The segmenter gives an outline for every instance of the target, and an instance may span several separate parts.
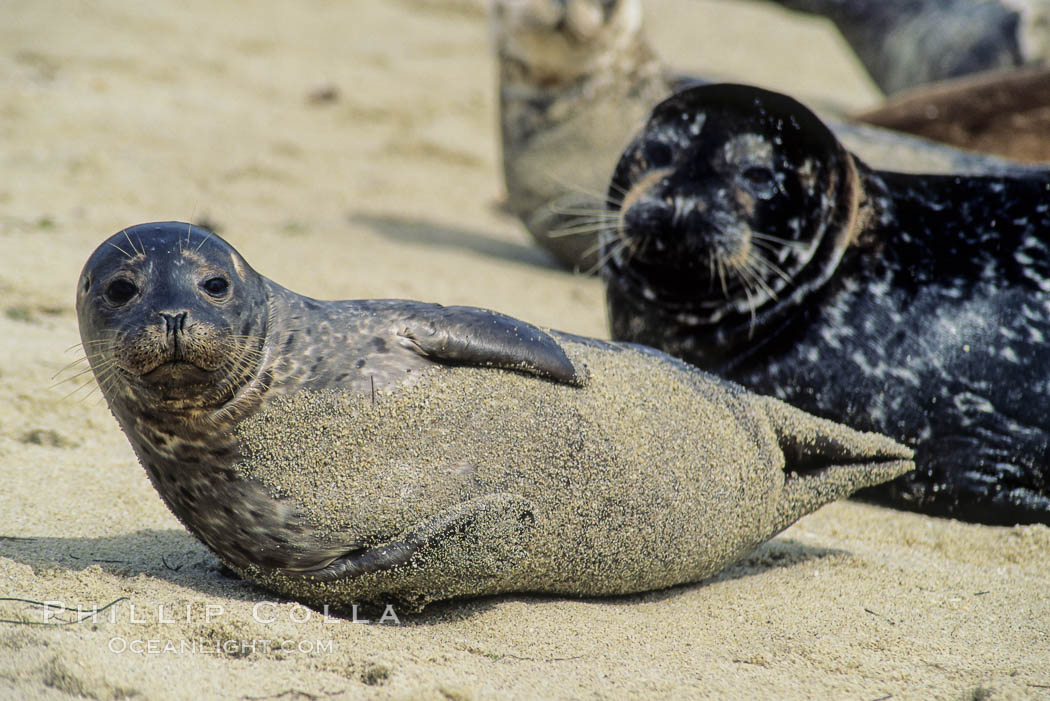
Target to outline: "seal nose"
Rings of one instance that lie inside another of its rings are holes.
[[[166,335],[181,335],[184,331],[187,312],[182,312],[177,314],[157,313],[164,319],[166,326]]]
[[[666,200],[645,196],[632,203],[622,214],[622,233],[627,236],[642,237],[657,239],[672,226],[675,211],[673,204]]]

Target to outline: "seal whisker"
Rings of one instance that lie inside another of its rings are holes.
[[[614,242],[614,246],[610,246],[609,250],[601,254],[597,262],[583,273],[586,277],[594,274],[605,266],[613,257],[623,250],[625,244],[621,241]],[[599,239],[596,250],[588,251],[588,255],[602,248],[603,244]]]
[[[126,229],[122,232],[133,252],[135,256],[144,255],[144,252],[140,254]]]
[[[107,241],[108,244],[123,254],[129,260],[133,258],[133,256],[129,254],[122,248],[116,244],[111,241]]]
[[[751,231],[750,235],[752,238],[783,246],[794,247],[804,247],[806,244],[800,241],[792,240],[756,231]]]
[[[93,372],[93,368],[89,365],[88,367],[83,369],[68,377],[56,381],[59,375],[69,370],[71,367],[64,368],[50,378],[53,384],[49,387],[55,388],[68,382],[73,382],[84,375]],[[107,363],[111,364],[117,361],[111,360],[98,364],[98,368],[103,368],[108,367]]]
[[[761,266],[764,271],[771,272],[782,279],[785,283],[790,284],[792,280],[791,276],[778,265],[770,260],[759,251],[754,251],[753,256],[752,263],[757,266]]]
[[[65,401],[72,397],[86,388],[88,388],[88,392],[78,399],[78,401],[83,401],[90,397],[95,391],[100,389],[104,383],[109,382],[115,374],[109,367],[97,370],[92,380],[88,380],[76,386],[70,391],[61,397],[60,401]],[[61,383],[52,385],[52,389],[57,388]]]
[[[597,203],[602,203],[608,201],[608,194],[568,181],[548,171],[545,176],[553,182],[564,188],[573,194],[582,195],[592,200]],[[571,199],[571,197],[564,196],[548,205],[552,210],[558,206],[559,199]]]
[[[766,272],[761,266],[765,261],[759,258],[756,252],[752,251],[741,267],[741,273],[745,272],[749,275],[756,286],[766,293],[769,298],[776,300],[778,297],[776,293],[769,284],[762,273]]]
[[[201,228],[200,230],[203,232],[201,243],[196,247],[195,252],[199,252],[212,235],[211,232],[206,229]]]
[[[551,232],[547,235],[551,238],[557,238],[599,232],[609,227],[615,220],[609,220],[607,221],[581,223],[551,230]]]
[[[755,326],[756,314],[756,304],[754,298],[755,289],[752,286],[752,279],[750,271],[737,267],[734,271],[738,273],[737,278],[741,284],[740,288],[744,293],[750,318],[749,323],[749,333],[751,333]]]
[[[718,278],[720,282],[723,295],[726,299],[729,299],[729,292],[726,277],[725,263],[720,256],[715,256],[717,266]]]
[[[556,213],[572,216],[587,216],[601,218],[615,219],[619,217],[619,213],[610,210],[606,208],[597,208],[578,206],[572,206],[568,207],[552,207],[552,211]]]
[[[53,375],[51,379],[53,379],[64,372],[74,368],[77,366],[89,361],[89,358],[85,355],[84,355],[70,362],[61,368]]]
[[[82,348],[86,345],[91,344],[97,345],[111,343],[110,339],[91,339],[79,342],[72,345],[65,349],[64,352],[68,352]]]

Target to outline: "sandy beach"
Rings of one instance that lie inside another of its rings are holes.
[[[749,557],[707,582],[634,596],[585,599],[514,595],[433,604],[420,614],[377,606],[328,616],[237,580],[175,520],[157,496],[85,369],[73,306],[74,284],[87,256],[105,237],[129,224],[168,219],[208,222],[266,276],[302,294],[329,299],[382,297],[485,306],[543,326],[607,338],[602,287],[597,280],[564,273],[501,208],[495,68],[485,0],[319,0],[281,4],[90,0],[65,3],[7,0],[0,25],[0,156],[6,176],[0,186],[0,678],[0,697],[120,699],[532,698],[971,699],[1050,698],[1050,527],[982,527],[843,501],[806,517]],[[878,93],[830,26],[759,4],[692,0],[650,0],[646,5],[648,32],[667,61],[684,70],[781,89],[825,109],[856,110],[878,104]]]

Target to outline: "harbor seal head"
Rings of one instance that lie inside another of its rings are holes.
[[[264,282],[232,247],[203,229],[187,225],[183,228],[164,226],[126,230],[110,238],[86,263],[78,286],[77,309],[81,332],[90,356],[105,358],[107,364],[98,366],[103,383],[124,394],[122,401],[148,402],[204,414],[229,401],[236,392],[247,385],[256,368],[267,330],[268,294]]]
[[[299,295],[254,272],[233,248],[204,229],[171,222],[133,226],[106,240],[88,260],[78,284],[78,314],[84,346],[104,396],[158,492],[179,519],[218,556],[243,576],[286,594],[323,604],[393,596],[418,602],[460,595],[522,590],[596,594],[636,591],[704,578],[825,502],[910,470],[910,451],[888,439],[810,417],[772,398],[759,397],[655,351],[545,331],[489,310],[396,300],[321,301]]]
[[[1049,334],[1047,252],[1049,172],[1032,170],[997,176],[913,174],[874,170],[842,148],[809,110],[792,99],[757,88],[730,85],[695,87],[665,101],[625,152],[610,188],[610,199],[621,196],[615,224],[603,233],[609,263],[604,270],[612,337],[651,345],[763,393],[772,394],[814,414],[892,436],[916,448],[917,471],[865,496],[902,507],[989,523],[1050,522],[1050,432],[1046,386],[1050,365],[1044,344]]]
[[[760,326],[776,323],[831,276],[847,247],[854,244],[850,223],[857,215],[858,183],[852,160],[821,120],[790,97],[739,85],[723,84],[687,90],[670,97],[655,108],[644,129],[626,147],[612,178],[607,197],[617,222],[603,235],[605,274],[628,294],[647,300],[667,314],[678,315],[685,324],[710,328],[715,338],[711,345],[722,345],[735,354],[734,344]]]

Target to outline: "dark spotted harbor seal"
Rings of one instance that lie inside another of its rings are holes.
[[[988,523],[1050,522],[1050,255],[1050,171],[1015,177],[913,175],[872,170],[846,150],[813,113],[789,97],[745,85],[713,85],[686,90],[662,103],[623,154],[609,189],[615,223],[605,232],[607,297],[613,338],[650,344],[762,393],[775,395],[811,413],[889,435],[916,448],[916,471],[866,495],[899,506]]]
[[[590,273],[598,269],[598,231],[601,227],[605,190],[620,153],[654,106],[674,91],[703,81],[676,73],[663,65],[644,36],[641,0],[495,0],[493,10],[500,79],[499,95],[503,166],[508,210],[521,220],[535,240],[567,267]],[[848,148],[875,166],[922,172],[998,173],[1016,167],[1011,162],[955,149],[918,138],[864,125],[832,120],[831,127]]]
[[[321,604],[396,597],[417,603],[453,596],[513,591],[607,594],[639,591],[704,578],[822,504],[911,469],[910,450],[884,437],[856,432],[719,380],[654,350],[549,332],[483,309],[386,300],[322,302],[295,294],[253,271],[234,249],[215,235],[185,223],[134,226],[109,238],[90,256],[79,281],[77,308],[83,344],[106,400],[163,500],[189,529],[236,571],[279,592]]]

